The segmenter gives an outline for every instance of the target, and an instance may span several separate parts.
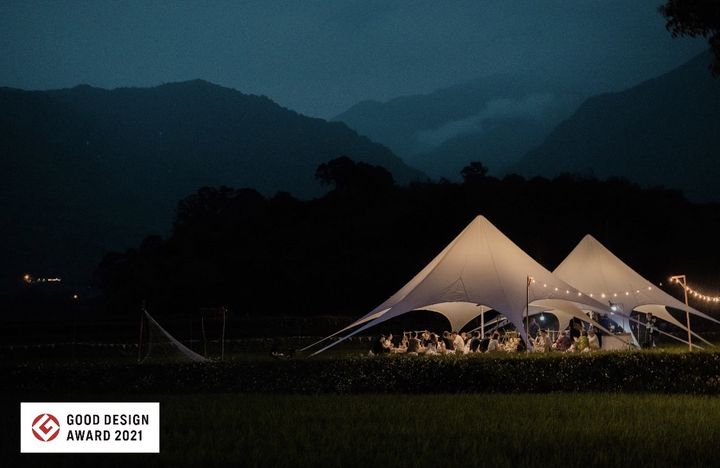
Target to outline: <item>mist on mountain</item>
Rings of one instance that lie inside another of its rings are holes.
[[[389,147],[410,164],[422,170],[432,177],[457,180],[461,169],[471,161],[480,160],[495,174],[502,174],[559,122],[570,115],[581,101],[583,94],[582,88],[554,82],[529,74],[487,76],[422,95],[400,97],[383,103],[370,101],[361,102],[335,118],[361,133]]]

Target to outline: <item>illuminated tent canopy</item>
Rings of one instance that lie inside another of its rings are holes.
[[[518,247],[483,216],[478,216],[438,255],[422,270],[403,287],[379,306],[345,328],[306,349],[334,336],[349,332],[340,339],[314,353],[319,353],[368,328],[403,314],[417,310],[429,310],[438,312],[448,318],[453,328],[458,330],[485,310],[492,309],[505,316],[516,327],[523,338],[527,342],[523,320],[525,316],[526,304],[549,299],[576,304],[585,309],[609,313],[608,306],[584,294],[543,267]]]
[[[649,313],[686,331],[688,329],[670,314],[666,306],[685,311],[686,305],[655,286],[623,262],[591,235],[586,235],[574,249],[553,272],[556,276],[570,283],[585,294],[613,307],[616,315],[629,319],[629,314],[634,310],[638,312]],[[718,323],[720,322],[689,306],[689,313]],[[704,341],[706,341],[694,333],[693,335]]]

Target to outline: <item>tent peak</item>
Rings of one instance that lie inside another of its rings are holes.
[[[593,243],[602,245],[603,244],[599,241],[592,235],[588,233],[582,238],[581,243],[585,242],[589,243]]]

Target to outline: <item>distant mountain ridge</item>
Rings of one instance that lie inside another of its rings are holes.
[[[100,89],[87,86],[48,91],[26,91],[0,87],[0,198],[3,226],[0,241],[6,251],[3,270],[17,276],[28,270],[56,274],[84,269],[108,249],[118,249],[137,242],[140,236],[169,229],[176,203],[202,186],[223,184],[235,187],[252,187],[268,195],[283,190],[304,198],[321,194],[324,190],[313,176],[318,165],[341,155],[387,168],[400,184],[425,176],[408,166],[387,148],[359,135],[342,123],[306,117],[278,105],[266,97],[250,95],[199,80],[147,88]]]
[[[563,119],[570,115],[581,101],[581,91],[569,85],[561,85],[522,74],[488,76],[434,91],[427,94],[398,97],[383,103],[375,101],[362,101],[333,119],[345,123],[362,134],[389,147],[407,162],[434,177],[457,179],[462,168],[471,161],[482,161],[495,174],[501,173],[534,146]]]
[[[562,173],[576,173],[591,174],[601,178],[620,176],[646,186],[660,185],[681,190],[692,200],[720,202],[720,187],[717,182],[720,177],[720,80],[712,77],[707,68],[710,59],[708,51],[696,57],[676,69],[621,92],[601,94],[587,99],[572,116],[563,122],[536,148],[530,151],[513,167],[513,171],[529,176],[553,176]]]

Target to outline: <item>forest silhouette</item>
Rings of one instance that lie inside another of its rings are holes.
[[[316,177],[331,188],[326,195],[306,202],[282,191],[269,198],[250,188],[204,187],[179,202],[170,237],[149,236],[135,249],[107,254],[95,273],[96,286],[102,290],[108,307],[117,310],[137,310],[135,306],[145,299],[160,314],[190,313],[200,307],[225,306],[245,316],[282,315],[288,316],[353,315],[366,312],[401,287],[459,233],[477,215],[482,214],[544,266],[552,270],[587,232],[592,234],[645,277],[659,284],[670,274],[687,273],[697,284],[711,278],[720,257],[720,252],[713,248],[720,224],[718,205],[690,203],[680,192],[661,188],[644,188],[622,179],[598,180],[591,176],[563,175],[551,180],[539,177],[527,180],[519,175],[494,178],[480,162],[462,169],[463,183],[443,181],[397,186],[386,169],[341,157],[318,166]]]

